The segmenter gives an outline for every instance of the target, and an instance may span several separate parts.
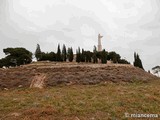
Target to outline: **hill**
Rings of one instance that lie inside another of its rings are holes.
[[[6,88],[27,87],[39,87],[41,88],[47,86],[55,86],[61,84],[71,85],[76,84],[91,85],[89,84],[107,83],[108,81],[117,82],[126,82],[141,81],[145,82],[156,79],[158,78],[156,77],[151,74],[150,74],[139,68],[137,68],[131,65],[115,64],[100,64],[72,63],[66,63],[46,62],[36,62],[38,63],[34,63],[27,65],[26,65],[19,67],[7,69],[0,69],[0,88]]]
[[[88,64],[66,63],[44,62],[39,62],[15,68],[5,69],[0,69],[0,88],[4,90],[0,90],[0,119],[9,120],[47,120],[51,119],[72,120],[94,120],[99,119],[104,120],[121,119],[126,120],[131,119],[131,114],[159,114],[160,108],[159,106],[160,102],[160,80],[156,77],[142,70],[143,69],[136,68],[130,65],[112,64]],[[41,88],[46,87],[45,89],[36,89],[32,87],[37,87]]]
[[[133,120],[137,119],[141,120],[143,119],[158,120],[158,118],[131,118],[131,114],[159,114],[160,108],[160,80],[153,80],[146,83],[142,82],[142,83],[137,82],[131,83],[126,82],[124,83],[120,82],[118,83],[108,82],[107,84],[85,85],[73,85],[69,86],[63,85],[59,86],[49,87],[45,89],[25,88],[19,88],[8,90],[0,90],[0,119],[3,120],[129,120],[133,119]]]

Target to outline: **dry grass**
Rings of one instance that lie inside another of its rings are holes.
[[[112,64],[94,64],[88,63],[90,64],[82,63],[79,64],[75,63],[65,63],[45,62],[37,62],[39,63],[35,63],[16,68],[9,69],[5,70],[0,69],[0,88],[4,89],[5,88],[16,88],[19,86],[25,87],[29,87],[33,78],[36,78],[37,74],[41,75],[45,74],[46,78],[45,81],[45,85],[48,86],[55,86],[61,84],[70,84],[70,83],[83,85],[103,83],[108,81],[117,82],[125,81],[127,82],[140,81],[138,80],[145,81],[145,82],[150,80],[157,79],[156,77],[138,68],[136,68],[130,65]]]
[[[127,120],[124,115],[127,111],[127,113],[149,113],[160,114],[160,80],[154,80],[146,83],[142,82],[127,83],[125,82],[117,83],[109,82],[109,80],[106,84],[88,85],[76,85],[66,86],[62,85],[48,88],[39,90],[40,89],[19,88],[6,91],[1,89],[0,94],[0,118],[3,120],[80,120],[109,120],[118,119]]]
[[[16,68],[8,69],[6,70],[0,69],[0,116],[1,120],[80,120],[107,120],[122,119],[126,120],[124,113],[154,113],[156,114],[160,112],[160,80],[156,80],[158,78],[142,70],[129,65],[121,65],[117,64],[113,65],[109,64],[101,65],[103,64],[88,64],[66,63],[56,63],[39,62],[28,65]],[[29,88],[31,82],[35,76],[45,74],[45,82],[46,88],[41,90],[37,89]],[[10,88],[7,90],[3,88]]]

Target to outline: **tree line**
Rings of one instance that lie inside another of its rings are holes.
[[[46,53],[41,51],[40,45],[38,43],[34,54],[38,62],[39,61],[47,61],[66,62],[71,62],[75,59],[76,62],[78,63],[82,62],[91,63],[99,63],[106,64],[108,60],[112,61],[113,63],[126,64],[131,64],[126,60],[121,58],[121,56],[117,53],[113,51],[112,52],[108,52],[104,49],[101,51],[97,51],[97,50],[96,46],[93,47],[93,51],[84,50],[83,48],[78,47],[77,51],[76,49],[76,54],[73,53],[73,51],[72,47],[66,48],[66,46],[64,44],[62,47],[62,51],[60,45],[58,45],[56,54],[55,52],[48,52]],[[32,61],[32,53],[24,48],[7,48],[2,50],[5,53],[6,57],[1,59],[0,60],[0,67],[7,66],[5,67],[12,66],[17,66],[31,63]],[[134,53],[134,66],[139,67],[143,69],[142,61],[137,53]]]
[[[67,61],[72,62],[74,58],[73,50],[72,47],[69,47],[67,50],[66,47],[65,45],[63,45],[63,48],[61,52],[60,44],[59,46],[58,44],[57,53],[52,52],[48,53],[48,52],[46,53],[41,51],[40,45],[38,43],[37,46],[35,53],[35,56],[38,62],[39,61],[46,61],[46,60],[59,62],[63,62],[69,60]]]
[[[36,53],[35,51],[35,56],[38,62],[39,61],[44,61],[46,60],[60,62],[65,62],[67,61],[72,62],[74,59],[75,57],[75,61],[79,63],[81,62],[94,63],[98,63],[99,60],[102,64],[106,64],[107,62],[107,60],[109,60],[113,61],[113,63],[130,64],[127,60],[123,59],[121,59],[121,56],[115,52],[107,52],[104,48],[101,52],[97,51],[97,49],[95,45],[92,52],[87,50],[87,51],[82,48],[82,50],[79,46],[78,48],[75,55],[74,56],[72,47],[67,49],[65,45],[64,44],[61,51],[60,45],[58,45],[57,52],[57,53],[52,52],[48,53],[46,53],[42,52],[39,44],[37,44]]]

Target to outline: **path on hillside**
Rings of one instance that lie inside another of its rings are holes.
[[[40,89],[44,88],[45,84],[46,75],[44,74],[39,74],[35,76],[32,80],[31,85],[30,83],[30,88],[40,88]]]

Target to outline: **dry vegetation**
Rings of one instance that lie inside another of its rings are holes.
[[[1,120],[113,120],[115,119],[130,120],[130,118],[125,118],[125,113],[149,113],[160,114],[160,80],[154,80],[146,83],[142,82],[136,82],[132,83],[124,82],[119,83],[107,82],[106,84],[88,85],[74,85],[70,86],[62,85],[53,87],[49,87],[45,89],[40,89],[20,88],[9,90],[0,90],[0,116]]]
[[[65,63],[54,63],[40,62],[16,68],[6,69],[0,69],[0,120],[114,120],[118,119],[127,120],[131,119],[125,117],[125,113],[149,113],[160,114],[160,80],[156,77],[142,70],[129,65],[118,65],[109,64],[105,65],[99,64],[87,64]],[[44,80],[46,88],[40,89],[29,88],[30,85],[35,86],[31,84],[35,79],[40,80]],[[42,76],[42,79],[39,78]]]
[[[1,69],[0,70],[0,88],[6,88],[25,87],[29,87],[34,78],[40,78],[37,76],[45,75],[45,85],[48,86],[55,86],[61,84],[65,84],[69,85],[74,84],[80,84],[87,85],[91,84],[104,83],[108,81],[117,82],[125,81],[126,82],[130,82],[142,80],[140,81],[146,81],[146,82],[150,80],[156,79],[158,78],[138,68],[136,68],[130,65],[110,64],[86,64],[68,63],[64,63],[44,62],[37,62],[39,63],[35,63],[28,65],[16,68],[6,69],[7,70]]]

